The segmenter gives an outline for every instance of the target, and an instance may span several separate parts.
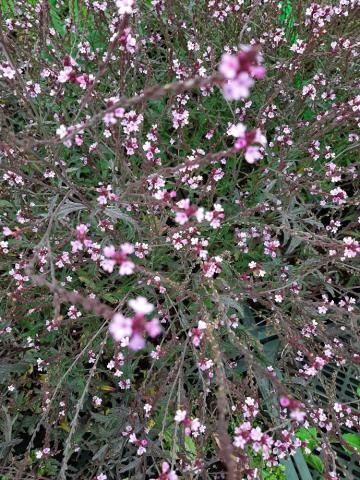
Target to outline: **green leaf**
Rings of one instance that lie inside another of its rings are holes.
[[[51,0],[50,3],[50,14],[53,26],[57,33],[62,36],[65,34],[65,28],[60,16],[56,8],[56,0]]]
[[[317,431],[315,427],[312,427],[308,429],[302,427],[297,431],[296,435],[300,440],[304,441],[308,441],[308,445],[307,445],[309,449],[313,450],[317,445],[318,444]]]
[[[281,9],[281,13],[279,16],[280,21],[282,22],[286,22],[286,21],[290,16],[292,12],[292,8],[291,1],[289,0],[287,0],[285,4],[285,2],[279,2],[279,6]]]
[[[108,302],[112,304],[114,304],[118,303],[118,299],[117,299],[112,295],[108,293],[106,293],[102,295],[102,298]]]
[[[94,291],[96,292],[98,290],[98,286],[97,285],[93,280],[86,276],[82,275],[80,277],[79,275],[79,280]]]
[[[9,201],[2,199],[0,199],[0,207],[12,207],[12,205]]]
[[[29,366],[29,363],[23,361],[16,364],[14,363],[6,363],[4,362],[0,364],[0,384],[4,384],[8,382],[8,377],[14,377],[15,373],[21,374],[25,372]]]
[[[356,391],[357,395],[360,396],[360,384],[359,384]]]
[[[14,3],[13,0],[2,0],[1,4],[3,13],[11,12],[12,15],[16,14],[15,13]]]
[[[347,443],[360,452],[360,435],[351,433],[346,433],[342,435],[343,441],[344,439]]]
[[[305,458],[308,464],[313,468],[320,473],[323,473],[324,469],[324,465],[322,461],[319,456],[312,454],[308,455],[306,455]]]
[[[301,440],[306,440],[317,439],[317,429],[314,427],[313,427],[307,429],[303,427],[302,427],[297,431],[296,436]]]
[[[78,0],[74,0],[73,11],[74,9],[74,17],[75,23],[77,23],[79,18],[79,9]]]
[[[194,459],[196,456],[196,448],[195,444],[193,440],[190,436],[186,436],[185,438],[185,442],[186,450],[194,456]]]
[[[314,118],[315,114],[310,108],[306,107],[304,110],[302,115],[304,120],[312,120],[310,119]]]
[[[303,87],[306,83],[307,82],[303,80],[301,74],[299,73],[294,76],[294,86],[299,89]]]

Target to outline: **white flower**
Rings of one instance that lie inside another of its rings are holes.
[[[185,420],[187,413],[187,411],[185,410],[177,410],[174,418],[175,422],[179,423]]]
[[[140,296],[135,299],[129,301],[128,304],[135,312],[136,314],[145,315],[150,313],[154,310],[154,306],[150,303],[149,303],[145,297]]]
[[[147,403],[147,404],[144,405],[144,409],[147,414],[152,410],[152,406],[151,405]]]
[[[117,5],[119,15],[130,14],[134,11],[133,10],[134,0],[117,0],[116,3],[116,7]]]
[[[96,480],[107,480],[107,475],[102,473],[100,474],[96,477]]]
[[[244,124],[240,123],[236,124],[238,125],[233,125],[228,129],[227,134],[235,137],[236,138],[242,137],[244,136],[246,131],[246,127]]]
[[[68,134],[67,129],[65,125],[61,125],[59,126],[61,127],[57,128],[56,133],[60,138],[61,139],[63,139]]]

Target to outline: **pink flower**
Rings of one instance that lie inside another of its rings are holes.
[[[86,238],[86,234],[88,231],[88,226],[84,224],[79,224],[76,228],[76,239],[75,241],[71,241],[72,249],[72,253],[76,253],[79,251],[83,250],[84,246],[87,248],[89,248],[93,245],[92,241]]]
[[[222,258],[219,256],[218,256],[210,258],[207,262],[206,260],[203,265],[203,270],[205,277],[210,278],[211,278],[216,274],[221,272],[221,266]]]
[[[107,185],[107,187],[101,185],[97,189],[96,187],[96,191],[100,194],[97,200],[100,205],[105,205],[110,201],[115,201],[119,199],[118,195],[112,192],[112,188],[111,185]]]
[[[80,224],[76,227],[76,231],[77,237],[79,240],[83,240],[85,237],[85,235],[88,231],[88,226],[84,224]]]
[[[235,143],[235,148],[239,150],[245,149],[245,160],[251,164],[258,160],[262,158],[261,147],[266,146],[267,142],[266,137],[261,133],[260,128],[246,133],[246,127],[242,123],[236,124],[238,125],[233,125],[228,129],[227,133],[233,136],[237,139]]]
[[[222,57],[221,62],[219,66],[219,71],[226,79],[230,80],[234,79],[237,75],[239,67],[239,62],[237,56],[225,53]]]
[[[178,477],[176,473],[172,470],[171,469],[170,465],[166,462],[163,462],[162,464],[160,476],[156,479],[149,479],[152,480],[178,480]]]
[[[195,347],[199,347],[202,339],[204,335],[204,330],[206,330],[207,326],[206,322],[199,320],[197,328],[194,328],[189,332],[189,336],[192,338],[192,342]]]
[[[161,333],[161,327],[158,319],[154,317],[151,321],[146,321],[145,316],[154,310],[154,306],[148,302],[146,298],[140,296],[135,299],[129,301],[128,305],[134,310],[135,314],[132,318],[127,318],[120,314],[115,314],[109,326],[109,330],[115,341],[120,341],[127,337],[129,338],[129,348],[133,350],[139,350],[145,346],[144,334],[146,333],[153,339]]]
[[[8,182],[8,183],[10,186],[19,185],[24,185],[24,182],[22,176],[15,173],[15,172],[8,170],[7,172],[3,174],[3,179]]]
[[[262,439],[262,435],[263,435],[261,430],[260,427],[256,427],[251,430],[250,436],[253,441],[260,441]]]
[[[240,51],[236,55],[231,55],[227,53],[224,54],[219,65],[219,71],[222,75],[224,79],[222,86],[224,97],[229,100],[236,100],[249,97],[250,89],[254,84],[253,78],[260,79],[264,77],[265,73],[265,68],[261,66],[262,58],[258,51],[253,46],[242,46]]]
[[[145,344],[145,340],[143,336],[142,336],[138,333],[134,333],[136,334],[133,334],[128,345],[130,349],[136,351],[141,349],[144,348]]]
[[[260,148],[255,146],[251,146],[247,148],[245,152],[245,159],[248,163],[252,164],[263,157],[259,149]]]
[[[306,412],[303,411],[297,408],[290,413],[290,418],[300,423],[303,423],[306,417]]]
[[[62,139],[67,136],[68,132],[67,127],[64,125],[59,125],[61,126],[57,128],[56,133],[60,138],[61,139]]]
[[[285,408],[289,406],[290,404],[291,403],[289,398],[283,396],[283,397],[280,398],[280,403],[281,407]]]
[[[344,190],[339,187],[336,188],[331,190],[330,193],[330,194],[332,197],[333,202],[338,204],[339,205],[346,203],[347,195],[347,194]]]
[[[70,80],[71,76],[72,76],[73,68],[70,66],[65,66],[63,70],[61,71],[60,72],[57,79],[59,83],[65,83]]]
[[[4,227],[3,228],[3,235],[5,236],[9,236],[13,235],[14,232],[8,227],[6,226]]]
[[[175,222],[183,226],[193,215],[199,223],[204,219],[204,209],[190,204],[190,199],[184,199],[177,202],[177,207],[176,211]]]
[[[129,27],[124,29],[121,35],[119,40],[121,45],[130,53],[134,53],[136,50],[136,38],[132,36],[131,27],[130,29]]]
[[[104,270],[109,273],[112,273],[115,265],[116,265],[116,262],[110,259],[104,259],[103,261],[102,259],[101,265],[103,269]]]
[[[188,217],[185,212],[178,212],[176,213],[175,222],[181,225],[183,225],[188,221]]]
[[[126,257],[134,252],[134,245],[127,243],[125,243],[120,246],[120,250],[116,250],[114,246],[105,246],[103,252],[105,257],[101,262],[101,267],[107,272],[112,273],[115,266],[119,264],[119,273],[121,276],[125,275],[129,275],[133,273],[135,266],[135,264]]]
[[[168,480],[177,480],[178,478],[178,477],[174,471],[170,469],[170,465],[166,462],[163,462],[162,465],[162,477],[160,477],[165,479]],[[166,477],[163,476],[166,475]]]
[[[85,90],[85,89],[93,83],[94,77],[92,74],[88,75],[89,74],[83,74],[81,75],[80,75],[75,78],[75,82],[78,83],[81,88]]]
[[[160,334],[161,332],[161,327],[158,319],[156,318],[155,318],[146,323],[146,324],[145,328],[150,337],[154,338]]]
[[[345,237],[343,238],[344,248],[344,258],[352,258],[356,257],[357,254],[360,253],[360,245],[358,241],[351,237]]]
[[[254,80],[246,73],[244,72],[239,74],[237,78],[233,80],[225,82],[222,87],[223,91],[224,98],[228,100],[239,100],[243,98],[247,98],[250,93],[250,89],[254,84]]]
[[[211,212],[207,212],[205,215],[205,219],[210,222],[211,227],[215,229],[219,228],[221,224],[221,220],[223,220],[225,216],[223,212],[225,212],[220,204],[215,204],[214,206],[214,210]]]
[[[228,129],[227,134],[233,136],[238,139],[243,138],[245,138],[246,128],[245,124],[239,123],[238,124],[234,124]]]
[[[273,240],[269,239],[271,240],[266,240],[264,243],[264,252],[266,255],[270,255],[272,258],[276,258],[277,254],[276,250],[279,248],[280,244],[280,243],[277,239]]]
[[[243,449],[244,449],[245,446],[247,442],[245,438],[243,436],[239,435],[234,438],[234,440],[233,445],[238,448]]]
[[[181,107],[177,110],[173,110],[172,113],[173,126],[176,130],[186,125],[188,125],[189,121],[189,112],[183,108]]]
[[[132,319],[124,317],[122,314],[118,313],[113,316],[113,317],[110,323],[109,328],[110,333],[115,341],[119,342],[126,337],[130,337],[132,334]]]

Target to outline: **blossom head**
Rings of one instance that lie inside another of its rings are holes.
[[[265,75],[266,69],[261,65],[262,61],[262,57],[258,50],[252,46],[242,46],[239,52],[233,55],[227,53],[223,54],[219,67],[219,71],[223,77],[222,87],[224,96],[227,100],[239,100],[243,98],[247,98],[254,83],[254,79],[262,79]]]

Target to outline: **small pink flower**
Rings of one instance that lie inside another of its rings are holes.
[[[345,237],[343,238],[344,248],[344,258],[352,258],[356,257],[359,252],[360,254],[360,245],[358,241],[351,237]]]
[[[109,326],[109,330],[114,340],[120,342],[123,338],[132,336],[132,319],[124,317],[121,313],[116,313],[113,317],[111,321]]]
[[[221,222],[224,218],[225,217],[223,207],[219,204],[215,204],[214,206],[214,210],[205,214],[205,219],[210,222],[211,227],[215,229],[219,228],[221,224]]]
[[[263,157],[259,149],[259,147],[255,146],[251,146],[247,148],[245,152],[245,159],[248,163],[252,164]]]
[[[108,246],[104,247],[103,251],[104,255],[108,258],[112,258],[115,254],[115,247],[111,245],[112,246]]]
[[[177,206],[175,212],[176,210],[175,222],[183,226],[190,218],[194,216],[199,223],[204,219],[204,210],[202,207],[198,207],[190,204],[190,199],[184,199],[177,202]]]
[[[153,319],[147,322],[145,327],[147,332],[151,338],[154,338],[158,336],[161,332],[161,327],[158,319],[156,318]]]
[[[3,227],[3,235],[5,236],[9,236],[13,235],[13,231],[8,227]]]
[[[254,81],[247,73],[243,72],[237,78],[233,80],[228,81],[223,84],[223,94],[225,99],[230,100],[238,100],[249,97],[251,87],[254,85]]]
[[[265,73],[265,68],[261,65],[262,61],[262,58],[258,51],[252,46],[242,46],[240,51],[236,55],[231,55],[227,53],[224,54],[219,65],[219,71],[222,75],[224,79],[222,83],[223,96],[228,100],[238,100],[249,97],[250,90],[254,83],[253,78],[260,79],[264,77]]]
[[[161,470],[162,472],[160,476],[157,480],[177,480],[178,478],[177,474],[172,470],[171,469],[170,465],[166,462],[163,462],[162,465]]]
[[[129,348],[136,351],[144,347],[145,343],[144,334],[146,333],[153,339],[161,333],[161,327],[158,319],[154,318],[146,322],[145,315],[149,314],[154,310],[154,306],[148,302],[146,298],[140,296],[135,299],[129,301],[128,304],[134,311],[135,315],[129,319],[120,314],[115,314],[109,326],[109,330],[115,341],[122,341],[125,337],[129,337]]]
[[[263,157],[261,151],[261,147],[266,146],[267,141],[265,136],[261,133],[260,128],[246,133],[246,127],[242,123],[236,124],[238,125],[233,125],[229,128],[227,133],[233,136],[237,139],[235,143],[235,148],[239,150],[245,149],[245,160],[251,164]]]
[[[135,268],[135,264],[130,260],[126,257],[134,252],[134,246],[128,243],[125,243],[120,246],[120,250],[116,250],[113,245],[104,247],[103,251],[104,257],[101,262],[101,266],[106,272],[112,273],[115,266],[118,265],[119,267],[119,273],[121,276],[125,275],[129,275],[133,273]]]
[[[116,262],[110,259],[104,259],[103,261],[102,259],[101,265],[103,269],[104,270],[109,273],[112,273],[114,268],[116,264]]]
[[[333,202],[339,205],[345,204],[346,202],[347,197],[347,193],[342,189],[339,187],[336,188],[331,190],[330,193],[330,194],[332,197]]]
[[[237,56],[225,53],[222,57],[221,62],[219,66],[219,71],[226,79],[230,80],[234,79],[237,75],[239,67],[239,62]]]
[[[221,272],[221,266],[222,258],[218,256],[214,257],[213,257],[203,263],[203,270],[205,277],[210,278],[211,278],[216,274]]]
[[[256,427],[251,430],[250,436],[253,441],[260,441],[262,439],[262,435],[263,435],[261,430],[260,427]]]
[[[188,217],[185,212],[177,212],[175,218],[175,222],[181,225],[183,225],[188,221]]]
[[[119,271],[119,273],[121,276],[126,275],[130,275],[133,273],[135,266],[135,264],[131,261],[123,261],[120,266]]]
[[[285,408],[289,406],[290,404],[291,403],[289,398],[283,396],[283,397],[280,398],[280,403],[281,407]]]
[[[145,340],[143,336],[142,337],[139,333],[135,333],[131,338],[129,344],[129,348],[132,350],[136,351],[141,349],[144,348],[145,344]]]

